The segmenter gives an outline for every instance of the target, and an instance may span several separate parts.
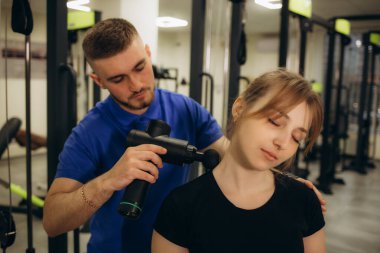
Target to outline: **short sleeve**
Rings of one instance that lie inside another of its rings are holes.
[[[57,167],[56,178],[63,177],[70,178],[78,181],[84,183],[95,176],[96,163],[94,160],[95,154],[88,149],[88,143],[91,143],[91,139],[87,135],[85,131],[81,130],[82,126],[80,125],[75,128],[65,143],[64,147],[62,151],[59,156],[59,162]],[[87,141],[82,140],[87,138]]]
[[[197,142],[195,144],[199,149],[203,149],[210,145],[216,141],[224,135],[219,125],[213,116],[201,105],[194,101],[193,102],[193,106],[194,110],[193,110],[195,118],[195,122],[197,131],[196,130]]]
[[[306,237],[311,235],[323,228],[325,224],[325,222],[322,211],[320,202],[319,201],[316,195],[311,189],[307,189],[306,203],[305,210],[305,217],[307,225],[305,230],[303,232],[303,236]]]
[[[188,227],[186,221],[186,215],[185,210],[182,209],[178,200],[176,202],[176,192],[174,191],[165,199],[160,209],[155,223],[154,228],[157,232],[168,240],[177,245],[188,248]]]

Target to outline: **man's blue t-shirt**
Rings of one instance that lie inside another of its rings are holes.
[[[171,126],[170,137],[185,140],[199,149],[203,149],[222,137],[222,131],[213,117],[200,105],[188,97],[162,90],[156,88],[154,100],[146,112],[141,115],[135,115],[125,111],[110,97],[96,105],[74,129],[66,142],[63,150],[60,154],[56,177],[70,178],[85,183],[111,169],[125,151],[127,147],[127,135],[131,129],[145,130],[150,119],[161,119]],[[90,223],[91,237],[88,246],[88,253],[118,253],[122,252],[131,253],[139,253],[150,252],[152,230],[158,210],[162,202],[171,190],[187,181],[189,166],[178,166],[165,163],[163,168],[159,170],[159,178],[156,183],[151,185],[145,202],[143,212],[138,220],[127,220],[116,211],[125,190],[117,191],[93,216]]]

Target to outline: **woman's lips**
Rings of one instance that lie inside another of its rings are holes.
[[[268,160],[273,161],[277,160],[278,158],[274,153],[264,149],[260,149],[263,151],[264,155]]]

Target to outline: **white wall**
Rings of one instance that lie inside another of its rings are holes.
[[[247,35],[247,61],[241,68],[241,75],[247,77],[252,80],[264,72],[269,71],[275,69],[278,65],[278,49],[279,41],[277,35],[268,35],[257,34],[253,35]]]
[[[171,32],[159,31],[158,36],[158,47],[156,65],[160,68],[178,68],[178,76],[179,82],[184,78],[188,84],[190,74],[190,33],[185,31],[175,33]],[[169,80],[167,81],[160,81],[160,87],[170,90],[175,91],[175,86],[174,81]],[[179,86],[178,92],[185,95],[189,95],[189,91],[188,86]]]
[[[157,43],[158,29],[156,25],[156,19],[158,16],[158,0],[141,0],[137,1],[120,1],[120,17],[124,18],[130,21],[135,26],[144,42],[150,46],[151,52],[152,61],[155,62],[157,57]]]

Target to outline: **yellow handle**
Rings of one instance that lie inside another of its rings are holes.
[[[23,199],[27,199],[27,193],[21,186],[11,183],[10,186],[11,191],[16,194],[23,198]],[[44,200],[43,200],[36,196],[32,194],[31,200],[34,205],[42,208],[44,205]]]

